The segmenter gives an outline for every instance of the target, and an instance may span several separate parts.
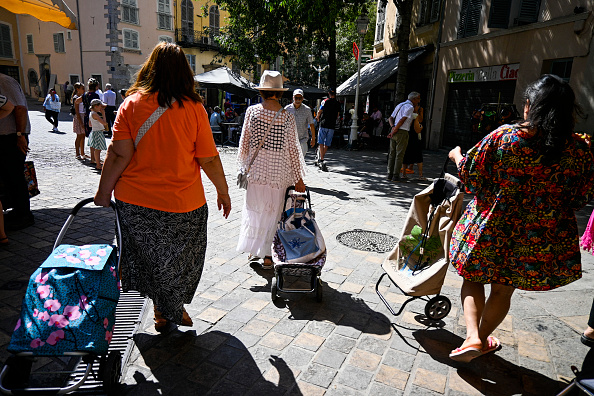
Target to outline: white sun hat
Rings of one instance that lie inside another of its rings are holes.
[[[286,91],[290,88],[283,88],[283,79],[281,73],[277,71],[265,70],[262,74],[259,86],[255,87],[257,90],[266,91]]]

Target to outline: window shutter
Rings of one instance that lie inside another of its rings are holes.
[[[540,0],[522,0],[520,8],[520,12],[517,20],[519,25],[537,22],[540,9]]]
[[[427,8],[427,2],[430,0],[420,0],[419,9],[418,25],[424,25],[426,20]]]
[[[430,14],[429,23],[433,23],[439,20],[440,13],[441,9],[441,0],[431,0],[431,12]]]
[[[124,30],[124,46],[130,48],[131,46],[131,42],[130,31],[128,30]]]
[[[55,52],[59,52],[59,43],[58,34],[53,34],[53,36],[54,48]]]
[[[28,35],[26,36],[27,40],[27,49],[28,53],[33,53],[34,51],[33,37],[32,35]]]
[[[4,24],[0,24],[0,57],[13,58],[12,49],[12,44],[10,36],[10,27]]]
[[[137,49],[138,48],[139,48],[138,38],[138,34],[137,32],[133,32],[131,33],[132,43],[132,47]]]
[[[165,12],[165,0],[158,0],[158,12],[163,13]]]
[[[509,28],[509,22],[510,12],[512,0],[492,0],[491,7],[489,13],[488,28]]]
[[[482,4],[482,0],[462,0],[461,8],[460,13],[460,18],[457,37],[460,38],[472,36],[477,35],[478,33],[480,21]]]

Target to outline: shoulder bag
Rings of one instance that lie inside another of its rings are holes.
[[[159,106],[151,115],[141,126],[134,142],[135,149],[136,149],[140,141],[145,134],[164,113],[168,108]],[[172,98],[171,103],[172,105],[175,101],[175,98]]]
[[[256,157],[272,127],[276,119],[280,113],[284,111],[284,108],[280,108],[277,112],[273,118],[267,129],[254,154],[246,170],[240,170],[237,177],[237,186],[241,189],[247,189],[248,183],[248,175],[252,165],[254,162]]]

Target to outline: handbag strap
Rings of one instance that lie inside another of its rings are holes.
[[[135,150],[142,138],[146,133],[163,114],[169,107],[163,107],[159,106],[151,115],[141,126],[134,142]],[[171,103],[172,104],[175,102],[175,98],[172,98]]]
[[[284,112],[284,108],[281,107],[277,112],[268,126],[268,127],[253,156],[248,166],[246,173],[247,174],[251,168],[259,151],[263,145],[265,140],[269,133],[276,119],[281,112]]]

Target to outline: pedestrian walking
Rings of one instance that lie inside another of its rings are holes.
[[[109,126],[108,137],[112,137],[112,130],[116,115],[116,93],[112,89],[111,84],[107,83],[105,86],[105,91],[103,95],[103,101],[106,105],[105,112],[105,119]]]
[[[320,165],[324,171],[327,171],[327,166],[325,162],[325,156],[329,147],[331,146],[334,132],[336,127],[337,119],[340,113],[340,106],[338,102],[335,98],[336,94],[335,90],[332,87],[328,92],[329,96],[321,104],[318,112],[316,118],[320,124],[320,127],[318,133],[319,154],[316,163]]]
[[[377,105],[375,105],[372,109],[373,111],[370,116],[370,117],[373,121],[373,131],[372,135],[375,136],[381,136],[383,128],[383,116],[381,111],[379,110]]]
[[[85,112],[84,123],[86,132],[85,134],[88,139],[90,137],[91,129],[89,121],[89,116],[91,109],[91,101],[95,99],[101,100],[97,90],[99,84],[97,80],[93,78],[90,78],[87,83],[88,88],[87,92],[83,96],[83,101]],[[90,152],[91,162],[95,157],[94,152],[94,148],[90,146]]]
[[[212,135],[201,97],[195,92],[193,75],[182,49],[176,44],[161,42],[154,49],[139,71],[136,82],[127,92],[127,98],[119,109],[95,201],[97,205],[108,207],[113,190],[120,218],[124,250],[121,259],[122,283],[123,291],[136,290],[154,302],[155,330],[165,331],[170,323],[191,327],[192,321],[183,305],[191,303],[202,274],[207,244],[207,228],[208,210],[201,177],[201,168],[217,189],[217,205],[226,219],[232,209],[224,172]],[[146,123],[149,118],[155,123]]]
[[[71,99],[74,92],[74,87],[69,80],[64,85],[65,99],[65,103],[66,105],[70,105],[72,104],[72,100]]]
[[[581,257],[578,239],[575,212],[589,202],[594,194],[594,159],[588,138],[574,133],[576,106],[574,92],[568,83],[553,75],[545,75],[528,86],[525,92],[524,120],[515,125],[503,125],[485,137],[464,156],[458,146],[450,152],[450,157],[456,163],[461,181],[474,196],[454,229],[449,259],[463,280],[461,296],[466,326],[466,338],[460,347],[451,352],[450,358],[464,362],[501,348],[501,342],[491,335],[508,313],[514,289],[545,291],[566,285],[581,278]],[[485,302],[484,284],[491,284],[490,295]]]
[[[28,138],[30,130],[26,98],[19,83],[13,78],[0,72],[0,94],[6,97],[14,106],[13,111],[0,120],[0,182],[3,186],[3,209],[13,208],[5,216],[5,229],[10,230],[17,230],[25,228],[34,224],[34,217],[30,209],[28,186],[23,173],[26,156],[29,151],[29,142]]]
[[[427,180],[423,175],[422,134],[423,124],[422,126],[424,112],[422,107],[418,104],[414,106],[413,116],[413,123],[408,133],[409,137],[408,143],[403,160],[403,165],[402,174],[414,174],[413,165],[417,164],[418,176],[417,180],[425,181]]]
[[[409,133],[413,120],[414,107],[420,102],[421,96],[418,92],[411,92],[408,96],[407,100],[397,105],[389,118],[389,122],[391,127],[391,131],[387,136],[390,140],[390,148],[388,158],[388,164],[387,169],[388,173],[387,178],[395,182],[405,182],[409,180],[406,174],[400,175],[403,163],[404,156],[409,139]]]
[[[60,99],[53,87],[49,92],[44,101],[43,105],[45,112],[45,117],[47,121],[51,123],[53,127],[52,130],[54,132],[59,132],[58,127],[58,122],[59,114],[61,106]]]
[[[305,192],[305,185],[303,181],[305,173],[305,163],[300,149],[295,117],[283,108],[279,102],[287,88],[283,87],[282,75],[276,71],[265,70],[262,75],[258,89],[263,100],[261,104],[252,105],[247,109],[238,150],[238,161],[241,173],[247,175],[248,182],[242,214],[237,251],[250,253],[251,258],[264,257],[262,268],[273,269],[271,245],[284,206],[284,197],[287,187],[294,185],[297,192]]]
[[[304,98],[302,89],[295,89],[293,93],[293,102],[285,107],[287,111],[294,115],[298,134],[299,142],[304,158],[308,150],[308,143],[313,148],[315,145],[315,131],[312,112],[310,107],[304,104],[303,103]],[[310,136],[310,131],[311,133],[311,139]]]
[[[84,144],[86,133],[86,129],[84,123],[85,110],[83,101],[83,97],[85,93],[84,85],[78,81],[74,86],[75,92],[72,98],[73,108],[75,113],[73,116],[73,131],[76,135],[75,144],[76,159],[80,160],[89,159],[91,158],[85,154]]]
[[[6,96],[0,95],[0,119],[4,118],[11,114],[14,109],[14,105],[10,102]],[[9,244],[9,240],[5,232],[4,222],[4,218],[2,202],[0,200],[0,248]]]
[[[594,212],[592,212],[588,224],[584,233],[580,240],[580,244],[581,248],[594,254]],[[591,306],[589,318],[587,323],[587,327],[584,331],[581,336],[581,342],[585,345],[589,347],[594,347],[594,300]]]

